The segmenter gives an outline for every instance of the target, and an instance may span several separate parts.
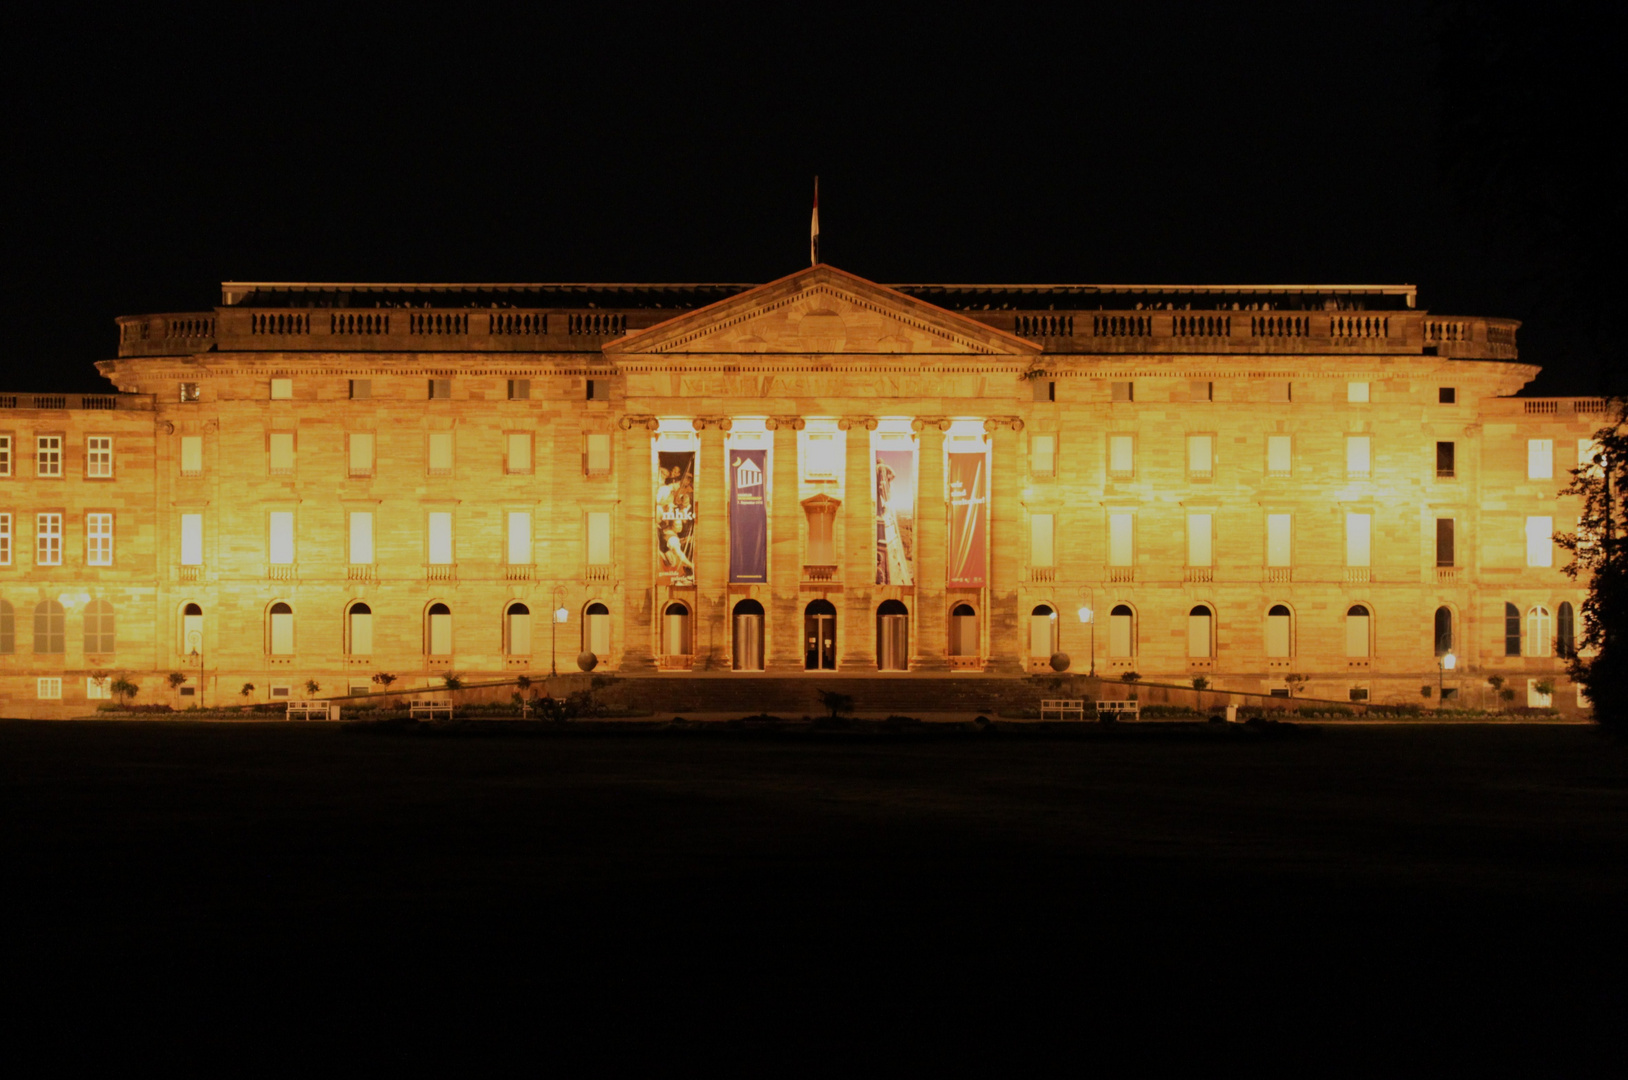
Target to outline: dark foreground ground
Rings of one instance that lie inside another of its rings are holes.
[[[419,1065],[453,1045],[465,1070],[520,1050],[536,1072],[589,1058],[604,1072],[629,1051],[656,1052],[669,1073],[713,1064],[751,1071],[915,1072],[986,1057],[1003,1071],[1167,1072],[1177,1061],[1227,1075],[1287,1064],[1308,1071],[1611,1073],[1620,1065],[1628,991],[1628,749],[1581,727],[1366,727],[1271,740],[1193,733],[1084,741],[990,734],[953,738],[777,738],[770,734],[444,738],[362,734],[329,726],[0,723],[0,846],[10,1047],[46,1046],[60,1065],[82,1058],[161,1064],[204,1058],[229,1073],[286,1058],[331,1064],[337,1045],[379,1068]]]

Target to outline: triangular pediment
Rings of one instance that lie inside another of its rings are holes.
[[[605,344],[606,356],[773,354],[864,355],[903,353],[926,355],[1031,357],[1041,351],[1035,343],[827,265],[818,265]]]

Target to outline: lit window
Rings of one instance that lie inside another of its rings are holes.
[[[512,511],[507,514],[507,564],[519,566],[532,564],[533,559],[532,530],[532,514],[526,511]]]
[[[1530,567],[1549,567],[1553,565],[1553,518],[1548,516],[1526,517],[1526,564]]]
[[[202,474],[202,436],[182,436],[180,442],[180,467],[182,476],[198,476]]]
[[[62,473],[62,437],[54,435],[37,436],[37,475],[43,477],[60,477]]]
[[[202,515],[195,513],[181,514],[180,566],[198,566],[202,564]]]
[[[1600,448],[1597,441],[1590,438],[1577,440],[1577,464],[1579,469],[1584,469],[1591,478],[1599,479],[1603,474],[1603,468],[1600,458]]]
[[[1031,437],[1031,473],[1036,476],[1054,476],[1056,468],[1056,436],[1052,434],[1036,434]]]
[[[1267,514],[1267,567],[1289,567],[1291,563],[1291,515],[1284,513]]]
[[[1189,479],[1205,480],[1213,477],[1214,459],[1214,439],[1212,435],[1187,435],[1187,462]]]
[[[431,565],[451,565],[453,561],[453,536],[451,512],[440,511],[428,513],[428,525],[427,562]]]
[[[348,458],[348,472],[351,477],[371,477],[374,471],[376,436],[371,432],[353,432],[349,435]]]
[[[1347,513],[1345,517],[1346,527],[1346,566],[1356,568],[1370,567],[1371,514],[1365,513]]]
[[[1348,403],[1368,403],[1370,399],[1370,384],[1364,380],[1363,382],[1348,382],[1347,387]]]
[[[295,557],[294,513],[290,511],[271,511],[268,515],[268,546],[269,562],[273,565],[293,565]]]
[[[13,518],[11,512],[0,513],[0,566],[12,566],[12,526]]]
[[[113,566],[113,513],[88,513],[86,517],[86,564],[90,566]]]
[[[58,513],[39,513],[36,518],[36,564],[43,566],[61,565],[62,556],[62,515]]]
[[[86,700],[108,700],[112,697],[110,687],[111,677],[107,676],[100,677],[86,676]]]
[[[1528,453],[1527,475],[1529,479],[1553,479],[1553,439],[1532,439],[1527,441]]]
[[[349,514],[348,559],[350,564],[358,566],[368,566],[374,563],[374,514],[370,511],[356,511]]]
[[[609,512],[596,511],[587,513],[587,563],[591,566],[608,566],[611,562],[611,521]]]
[[[1209,513],[1188,513],[1187,518],[1187,565],[1191,567],[1206,568],[1212,566],[1212,540],[1213,516]]]
[[[1528,610],[1526,618],[1526,655],[1534,657],[1547,657],[1551,655],[1552,647],[1553,625],[1550,611],[1545,606],[1537,605]]]
[[[1292,443],[1291,436],[1284,434],[1275,434],[1267,436],[1267,466],[1269,478],[1287,478],[1292,472]]]
[[[1123,479],[1132,477],[1134,473],[1134,436],[1127,434],[1115,434],[1109,436],[1109,472],[1112,477]]]
[[[1030,565],[1037,567],[1054,567],[1054,520],[1052,514],[1032,514],[1031,519],[1031,540]]]
[[[505,471],[510,474],[520,474],[532,472],[532,435],[527,432],[511,432],[506,434],[506,450]]]
[[[113,474],[112,438],[107,436],[89,436],[86,443],[86,475],[90,478],[111,478]]]
[[[1372,460],[1371,447],[1371,435],[1348,435],[1346,442],[1346,471],[1348,479],[1366,479],[1370,476]]]
[[[272,378],[270,382],[270,396],[272,400],[289,400],[293,399],[292,380],[288,378]]]
[[[37,698],[41,700],[58,700],[62,698],[62,679],[58,677],[39,677],[37,681]]]
[[[449,431],[431,432],[428,437],[428,471],[431,476],[451,476],[453,469],[453,433]]]
[[[0,476],[8,477],[12,475],[12,435],[0,435]]]
[[[1134,515],[1128,512],[1111,512],[1109,516],[1109,565],[1113,567],[1131,567],[1133,559],[1133,521]]]
[[[1531,708],[1551,708],[1553,704],[1553,692],[1545,693],[1538,689],[1538,684],[1544,680],[1530,677],[1527,681],[1527,706]]]
[[[293,475],[295,460],[295,440],[293,432],[270,432],[269,437],[269,469],[271,475]]]
[[[835,480],[839,475],[842,458],[842,445],[838,433],[814,432],[805,435],[805,458],[804,477],[809,480]]]
[[[200,399],[199,383],[180,383],[178,387],[179,393],[179,402],[184,403],[197,403]]]
[[[600,476],[609,474],[611,470],[611,436],[607,433],[587,433],[585,443],[584,471],[587,476]]]

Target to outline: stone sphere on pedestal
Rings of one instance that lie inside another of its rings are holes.
[[[1051,655],[1049,662],[1054,671],[1061,672],[1069,668],[1071,661],[1069,655],[1060,651]]]
[[[590,672],[597,666],[598,662],[596,654],[591,651],[583,651],[577,656],[576,661],[580,669],[585,672]]]

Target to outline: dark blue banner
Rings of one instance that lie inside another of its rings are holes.
[[[767,583],[767,562],[766,449],[744,450],[736,449],[729,454],[730,583]]]

